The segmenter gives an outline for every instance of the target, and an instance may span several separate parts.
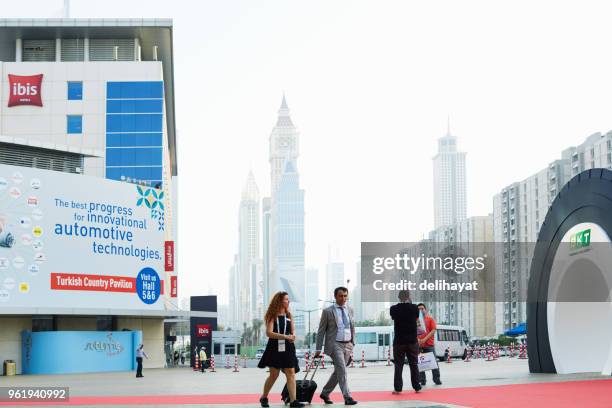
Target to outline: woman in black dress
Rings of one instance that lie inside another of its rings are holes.
[[[277,292],[272,299],[265,315],[266,333],[269,339],[266,348],[258,365],[259,368],[269,367],[270,373],[265,382],[263,392],[260,401],[262,407],[269,407],[268,395],[277,378],[282,369],[287,379],[287,386],[291,403],[289,407],[302,407],[306,405],[296,400],[296,386],[295,373],[299,371],[299,364],[296,356],[295,341],[295,331],[294,324],[291,313],[289,310],[289,298],[287,292]]]

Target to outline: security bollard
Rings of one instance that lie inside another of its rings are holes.
[[[199,371],[200,367],[199,357],[196,353],[195,357],[194,370],[195,371]]]
[[[237,354],[235,354],[234,364],[234,368],[233,372],[239,372],[239,363],[238,358],[239,358]]]

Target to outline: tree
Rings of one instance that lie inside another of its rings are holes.
[[[376,326],[387,326],[391,325],[391,321],[386,315],[384,311],[382,311],[376,321]]]
[[[260,338],[261,330],[263,325],[263,321],[260,319],[255,318],[252,322],[253,336],[253,343],[257,345],[261,344],[260,343]]]

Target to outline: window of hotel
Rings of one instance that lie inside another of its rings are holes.
[[[83,98],[83,86],[82,82],[78,81],[69,81],[68,83],[67,90],[67,94],[68,100],[82,100]]]
[[[82,115],[67,115],[67,133],[70,134],[82,134]]]

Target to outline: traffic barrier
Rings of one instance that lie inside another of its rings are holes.
[[[452,363],[451,356],[450,348],[448,348],[445,350],[446,358],[446,363]]]
[[[213,354],[211,357],[211,364],[210,371],[212,372],[216,372],[215,369],[215,359]]]
[[[234,363],[234,368],[233,372],[239,372],[239,367],[238,354],[235,354]]]
[[[521,344],[518,358],[521,359],[526,359],[528,358],[527,353],[527,349],[525,345],[523,344]]]
[[[305,372],[308,373],[310,368],[309,362],[310,352],[306,352],[304,356],[305,360]]]
[[[196,353],[195,357],[194,370],[195,371],[199,371],[200,367],[200,363],[198,354]]]
[[[470,360],[472,356],[472,351],[471,347],[467,347],[466,352],[466,359],[465,357],[464,362],[471,362],[471,360]]]
[[[243,355],[243,368],[247,368],[247,355]]]
[[[323,352],[321,355],[321,367],[319,368],[323,369],[326,369],[325,364],[325,355]]]
[[[487,357],[486,361],[488,362],[493,361],[492,356],[491,346],[486,346],[486,359]]]
[[[350,368],[354,368],[354,354],[355,353],[351,352],[351,363]]]
[[[231,368],[230,361],[230,357],[228,354],[226,357],[226,363],[225,367],[226,369],[230,369]]]
[[[388,347],[387,350],[387,366],[391,366],[391,358],[390,347]]]
[[[366,367],[365,364],[365,352],[366,351],[362,350],[362,355],[361,364],[360,368],[364,368]]]

